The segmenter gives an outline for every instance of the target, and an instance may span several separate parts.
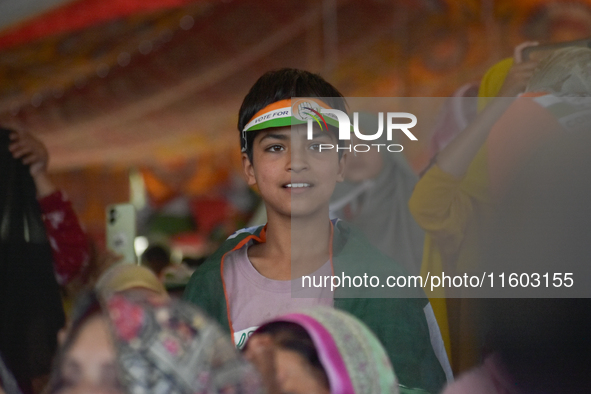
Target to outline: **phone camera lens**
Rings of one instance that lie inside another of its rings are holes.
[[[117,218],[117,211],[115,209],[111,209],[109,212],[109,223],[111,224],[115,223],[115,222]]]

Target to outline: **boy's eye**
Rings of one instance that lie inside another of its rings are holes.
[[[320,148],[320,144],[318,143],[313,143],[315,144],[311,144],[309,148],[311,150],[318,151]]]
[[[270,145],[266,150],[270,152],[278,152],[283,150],[284,149],[282,145]]]

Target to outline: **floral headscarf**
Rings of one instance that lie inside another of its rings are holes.
[[[246,394],[262,392],[260,378],[252,366],[242,359],[220,327],[195,307],[180,301],[166,299],[158,296],[136,300],[116,294],[105,302],[112,325],[121,371],[122,382],[129,393],[165,393],[169,394],[182,393],[197,393],[202,394],[219,393]]]

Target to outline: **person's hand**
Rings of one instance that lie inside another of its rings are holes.
[[[244,353],[245,358],[252,363],[261,375],[268,394],[280,394],[280,388],[277,381],[275,363],[275,345],[271,337],[267,334],[254,334],[248,341]]]
[[[45,146],[41,141],[26,131],[14,131],[10,133],[9,137],[11,141],[9,145],[9,150],[15,159],[20,159],[24,165],[30,165],[30,172],[33,177],[46,173],[49,159],[49,155]]]
[[[514,97],[521,93],[523,93],[539,62],[538,61],[530,60],[530,61],[514,64],[509,71],[501,88],[497,96],[500,97]]]
[[[540,61],[535,60],[523,61],[522,58],[522,50],[527,47],[538,45],[538,42],[525,42],[515,47],[514,53],[514,64],[509,71],[501,88],[497,96],[500,97],[514,97],[521,93],[523,93],[536,68]]]

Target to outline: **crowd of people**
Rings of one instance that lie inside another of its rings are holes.
[[[524,394],[589,392],[591,305],[586,298],[527,298],[507,299],[502,296],[476,300],[463,291],[426,294],[421,287],[403,289],[336,286],[328,277],[472,273],[479,269],[504,270],[533,268],[577,273],[591,255],[590,176],[590,136],[585,126],[591,102],[591,49],[564,48],[541,61],[504,60],[491,68],[480,84],[478,110],[462,130],[439,150],[420,179],[402,156],[372,150],[352,155],[332,118],[311,116],[338,110],[348,112],[346,100],[337,89],[317,74],[295,69],[270,70],[258,79],[245,97],[237,117],[243,168],[249,186],[256,187],[266,207],[266,224],[237,230],[194,272],[181,298],[169,294],[159,278],[169,257],[145,255],[145,265],[115,263],[88,282],[66,318],[59,288],[89,270],[93,254],[67,196],[53,185],[47,172],[48,152],[39,140],[24,130],[0,129],[0,175],[3,187],[0,204],[0,393],[260,393],[275,394],[466,393]],[[378,127],[376,117],[360,113],[359,128],[373,132]],[[304,279],[325,281],[325,286],[304,285]],[[298,107],[291,104],[294,97],[302,98]]]

